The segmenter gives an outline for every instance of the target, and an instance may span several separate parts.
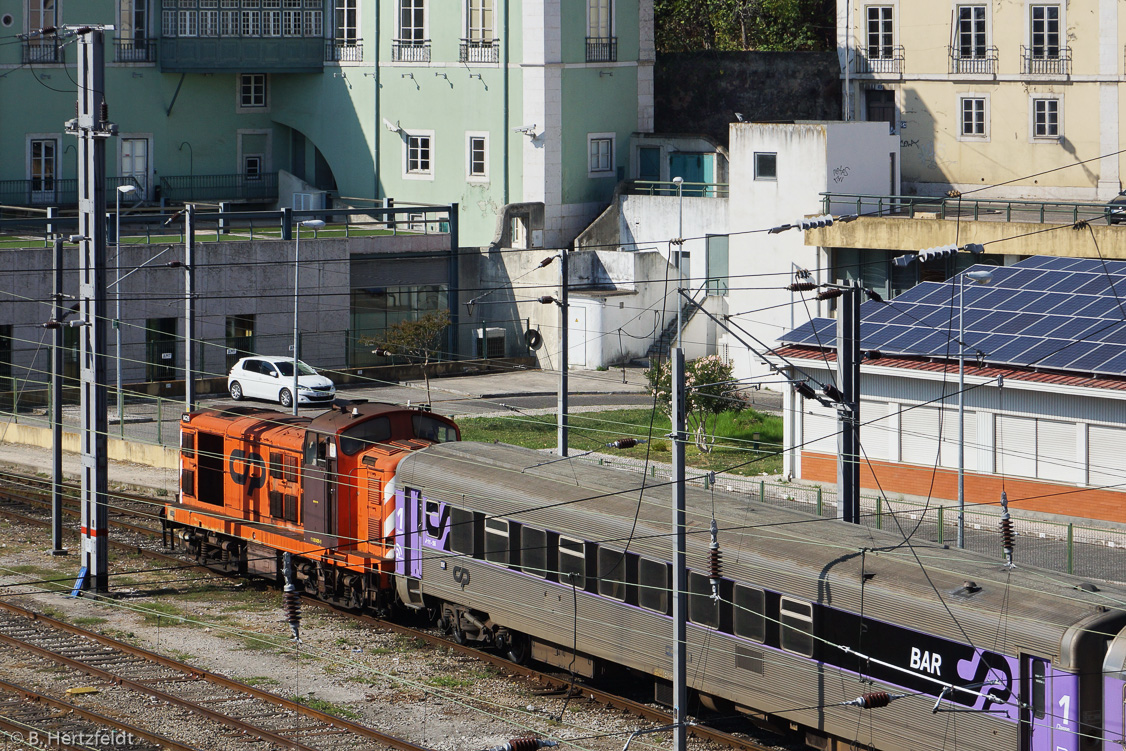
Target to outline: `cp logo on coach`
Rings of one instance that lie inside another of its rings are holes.
[[[469,570],[461,566],[455,566],[452,571],[453,580],[460,585],[463,589],[469,585],[471,576]]]

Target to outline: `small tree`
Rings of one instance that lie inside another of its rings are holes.
[[[431,404],[431,399],[428,372],[428,365],[431,360],[437,358],[441,351],[441,333],[452,323],[448,309],[443,309],[429,312],[413,320],[404,320],[390,326],[386,329],[381,339],[360,340],[364,345],[375,345],[386,354],[390,356],[400,355],[421,363],[427,394],[427,405]]]
[[[715,441],[714,431],[718,415],[729,410],[739,411],[744,407],[737,384],[732,380],[733,365],[716,354],[687,362],[685,366],[685,382],[686,386],[685,415],[688,429],[693,432],[695,445],[703,452],[709,452]],[[666,358],[645,372],[650,391],[664,406],[664,411],[671,416],[671,362]],[[707,426],[711,417],[711,431]]]

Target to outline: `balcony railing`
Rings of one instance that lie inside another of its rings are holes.
[[[1031,75],[1070,75],[1071,51],[1069,47],[1062,47],[1052,50],[1046,50],[1026,47],[1021,45],[1022,74]]]
[[[586,62],[617,62],[617,37],[586,37]]]
[[[904,46],[898,46],[880,49],[871,48],[867,53],[862,48],[856,59],[856,72],[860,74],[902,74],[904,70]]]
[[[982,54],[966,54],[957,48],[950,47],[949,52],[949,72],[953,74],[981,74],[992,75],[997,72],[998,52],[997,47],[990,47],[985,49]]]
[[[217,201],[240,201],[255,202],[276,200],[278,196],[278,176],[275,172],[252,175],[240,174],[173,176],[164,176],[160,177],[161,195],[165,200],[178,202],[198,200]]]
[[[78,205],[78,182],[76,178],[48,178],[0,180],[0,205],[11,206],[53,206],[57,207]],[[114,177],[106,177],[105,183],[107,196],[111,196],[118,186],[126,184],[137,185],[137,181],[130,177]]]
[[[459,57],[459,62],[466,63],[498,63],[499,39],[475,40],[461,39]]]
[[[393,39],[392,44],[392,62],[415,62],[426,63],[430,62],[430,53],[431,49],[430,40],[415,40]]]
[[[144,38],[135,38],[131,39],[114,39],[115,62],[129,62],[148,63],[155,62],[157,58],[157,44],[156,40]]]
[[[60,63],[65,61],[62,44],[56,38],[35,38],[23,42],[23,63]]]
[[[358,39],[354,40],[341,40],[332,39],[326,40],[325,51],[325,62],[359,62],[363,60],[362,40]]]

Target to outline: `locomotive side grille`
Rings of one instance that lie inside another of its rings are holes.
[[[284,494],[284,520],[296,523],[297,521],[297,496],[294,494]]]
[[[268,493],[270,515],[275,518],[282,518],[284,510],[283,504],[282,493],[276,490],[270,490]]]
[[[183,470],[181,474],[181,489],[185,495],[191,496],[195,497],[195,474],[194,470]]]
[[[369,481],[367,502],[368,506],[367,542],[376,543],[382,540],[382,521],[381,516],[382,504],[380,496],[381,483],[373,478]]]
[[[754,650],[741,646],[736,646],[735,653],[735,661],[736,667],[752,671],[759,674],[763,674],[764,670],[764,653],[758,650]]]

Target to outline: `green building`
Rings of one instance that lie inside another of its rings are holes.
[[[0,4],[0,33],[13,42],[0,47],[0,204],[67,207],[76,203],[76,145],[62,128],[74,112],[76,48],[73,36],[35,33],[49,26],[113,25],[106,35],[106,94],[110,119],[119,129],[107,147],[107,177],[138,186],[137,196],[149,202],[222,201],[319,209],[325,199],[350,204],[389,199],[396,205],[458,203],[461,242],[465,245],[557,246],[574,238],[608,203],[616,184],[628,174],[630,134],[653,130],[653,57],[652,0],[88,0],[22,0]]]

